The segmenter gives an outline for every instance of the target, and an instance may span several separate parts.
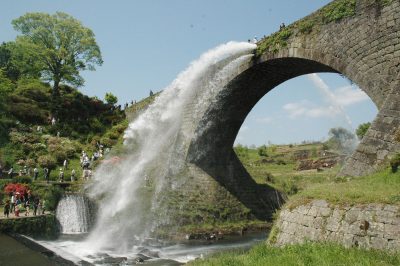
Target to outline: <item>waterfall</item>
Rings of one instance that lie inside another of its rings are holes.
[[[102,164],[94,174],[93,181],[88,190],[89,196],[97,200],[99,207],[95,225],[87,240],[87,246],[97,250],[108,248],[121,251],[131,250],[132,246],[137,245],[137,240],[148,237],[150,232],[158,225],[168,222],[168,210],[159,211],[160,195],[165,190],[179,188],[179,182],[171,178],[182,169],[184,162],[184,143],[178,143],[184,139],[180,135],[185,133],[182,129],[186,107],[191,106],[194,113],[190,119],[196,119],[198,114],[226,84],[232,78],[237,74],[239,68],[242,64],[250,61],[256,45],[248,43],[230,42],[205,52],[198,60],[191,63],[189,67],[178,75],[176,79],[168,86],[164,90],[144,112],[129,124],[124,136],[124,150],[123,157],[117,165]]]
[[[57,206],[56,213],[56,217],[60,225],[60,229],[61,233],[66,234],[72,234],[87,233],[89,229],[91,218],[90,206],[88,199],[82,195],[76,194],[67,194],[60,200]]]

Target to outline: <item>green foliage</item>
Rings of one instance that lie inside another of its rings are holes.
[[[21,73],[13,61],[13,53],[12,51],[14,43],[10,42],[9,43],[5,43],[3,42],[0,46],[0,68],[1,70],[7,78],[13,81],[15,81],[19,79]]]
[[[396,154],[390,161],[390,164],[392,173],[396,173],[398,169],[398,168],[400,165],[400,153]]]
[[[30,62],[35,62],[41,70],[41,74],[43,78],[54,82],[54,93],[58,93],[58,87],[60,82],[66,82],[78,86],[83,85],[83,79],[78,73],[83,70],[94,70],[96,65],[102,65],[102,60],[100,50],[95,40],[94,33],[89,29],[83,26],[80,21],[67,14],[58,12],[53,15],[42,13],[28,13],[12,21],[14,29],[21,32],[22,36],[17,37],[16,44],[18,48],[24,56],[20,58],[20,62],[25,65]]]
[[[400,265],[400,253],[391,253],[386,251],[368,250],[356,248],[346,248],[338,244],[326,243],[307,243],[303,244],[289,245],[282,247],[275,247],[263,243],[253,247],[249,252],[238,252],[237,250],[229,252],[217,254],[210,258],[203,260],[196,260],[187,264],[190,265],[199,265],[218,266],[222,265],[243,266],[276,265],[305,265],[309,266],[332,265]]]
[[[58,230],[56,217],[52,214],[48,214],[44,216],[38,216],[27,219],[0,219],[0,233],[13,233],[22,234],[37,238],[44,239],[55,239],[58,235],[59,231]]]
[[[116,96],[110,92],[107,92],[105,95],[105,100],[108,104],[113,105],[115,105],[118,101],[118,100],[117,96]]]
[[[323,9],[322,20],[325,23],[329,23],[333,21],[338,21],[344,18],[349,17],[355,15],[356,1],[357,0],[336,0],[338,1],[334,1],[328,5]]]
[[[303,19],[305,20],[301,20],[298,24],[298,28],[300,32],[300,33],[305,34],[311,33],[312,29],[315,24],[315,22],[313,20],[309,19]]]
[[[37,160],[39,165],[44,168],[45,167],[49,168],[50,169],[55,169],[57,164],[57,162],[54,157],[53,157],[49,155],[43,155],[39,157],[38,158]]]
[[[280,48],[288,46],[287,45],[287,41],[292,34],[293,32],[291,28],[290,27],[286,27],[281,30],[280,31],[273,34],[266,38],[261,41],[257,48],[256,55],[260,55],[264,52],[266,51],[277,52]]]
[[[359,203],[370,203],[399,204],[400,200],[398,196],[398,191],[400,191],[400,173],[392,173],[388,168],[382,171],[368,176],[353,178],[343,178],[339,179],[333,178],[334,183],[329,179],[322,182],[312,183],[295,195],[291,197],[287,204],[290,206],[296,206],[305,200],[320,199],[324,199],[333,204],[346,204],[350,203],[354,204]]]
[[[265,145],[260,146],[257,150],[259,155],[259,156],[268,157],[267,148]]]
[[[45,205],[46,210],[51,211],[55,211],[58,203],[59,201],[62,197],[64,192],[59,186],[53,185],[52,184],[46,191],[44,195]]]
[[[369,122],[361,124],[360,124],[356,130],[356,134],[359,139],[361,140],[365,135],[371,125],[371,123]]]

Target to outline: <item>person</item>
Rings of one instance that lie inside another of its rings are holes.
[[[30,214],[30,202],[31,201],[27,200],[24,205],[25,205],[25,210],[26,208],[25,215],[25,216],[29,216]]]
[[[75,176],[76,174],[75,169],[72,169],[71,174],[71,182],[74,182],[75,180]]]
[[[42,203],[40,199],[38,197],[37,210],[37,214],[40,215],[41,215],[42,211]]]
[[[151,89],[149,94],[151,98],[154,94],[152,90]]]
[[[19,171],[18,177],[19,175],[20,177],[23,176],[23,172],[21,168]]]
[[[68,164],[68,162],[66,158],[63,163],[64,170],[67,170]]]
[[[280,26],[280,30],[284,29],[286,27],[284,23],[283,22]]]
[[[23,174],[23,175],[27,175],[28,173],[28,167],[25,165],[23,168],[23,172],[22,170]]]
[[[60,131],[57,131],[57,138],[61,137],[60,136]]]
[[[14,210],[15,217],[19,217],[20,207],[18,203],[15,207],[15,212]]]
[[[253,39],[253,44],[255,44],[259,41],[258,40],[256,35]]]
[[[12,179],[14,174],[14,171],[13,166],[11,166],[8,172],[8,175],[10,179]]]
[[[44,215],[45,214],[46,202],[47,201],[43,200],[41,206],[42,215]]]
[[[33,176],[34,181],[36,181],[38,177],[39,171],[36,166],[33,171],[34,173],[34,178]]]
[[[4,215],[7,219],[9,217],[10,209],[10,202],[11,201],[7,200],[4,207]]]
[[[56,123],[56,121],[55,117],[52,117],[51,123],[53,127]]]
[[[12,213],[14,212],[15,208],[15,202],[16,198],[14,194],[14,192],[12,192],[10,206],[11,206],[10,211]]]
[[[64,182],[64,173],[62,168],[60,168],[59,177],[59,182]]]
[[[36,216],[37,214],[38,206],[39,202],[39,198],[37,196],[33,201],[33,215]]]
[[[49,182],[49,170],[46,166],[43,171],[44,173],[44,178],[48,184]]]

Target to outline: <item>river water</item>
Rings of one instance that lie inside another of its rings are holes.
[[[85,265],[86,262],[96,265],[133,265],[138,258],[142,258],[145,265],[181,265],[197,258],[204,258],[216,253],[233,250],[247,250],[256,244],[266,240],[267,233],[263,232],[252,233],[242,236],[231,236],[221,240],[215,241],[211,241],[191,240],[178,243],[170,243],[161,241],[154,239],[149,239],[142,245],[138,246],[134,246],[130,252],[120,253],[117,249],[103,250],[100,252],[91,249],[86,244],[86,239],[87,235],[62,235],[57,241],[35,241],[39,244],[54,252],[58,255],[79,265]]]

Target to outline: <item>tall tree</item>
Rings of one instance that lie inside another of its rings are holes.
[[[15,30],[19,31],[22,35],[17,37],[16,42],[20,49],[25,49],[28,53],[30,60],[35,59],[35,62],[40,64],[42,78],[53,82],[53,97],[56,98],[59,93],[59,85],[63,82],[77,86],[82,86],[85,80],[78,74],[83,70],[95,70],[95,65],[102,65],[102,59],[100,49],[96,42],[94,34],[89,28],[83,26],[80,21],[65,13],[58,12],[53,15],[42,13],[28,13],[12,21]]]

